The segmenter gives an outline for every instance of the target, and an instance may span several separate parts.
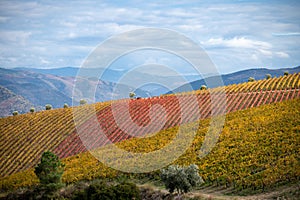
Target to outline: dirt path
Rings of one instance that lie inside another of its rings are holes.
[[[300,200],[300,185],[298,184],[293,184],[295,185],[287,186],[282,186],[274,190],[269,192],[252,195],[247,196],[231,195],[224,195],[231,190],[227,189],[222,189],[214,187],[209,187],[188,193],[183,196],[191,198],[196,197],[200,197],[200,199],[221,200],[276,200],[274,199],[281,200]],[[159,191],[159,192],[164,194],[168,194],[168,191],[164,189],[155,187],[155,186],[146,184],[148,185],[140,185],[140,187],[144,187],[149,188],[155,192]],[[182,198],[178,198],[176,199],[180,199]]]
[[[300,193],[299,195],[300,186],[299,184],[295,184],[291,186],[282,186],[274,190],[269,192],[252,195],[246,196],[228,195],[224,195],[225,193],[230,191],[229,189],[221,190],[217,188],[207,188],[197,191],[187,195],[192,197],[194,196],[198,196],[203,197],[209,199],[231,200],[261,200],[276,199],[280,200],[295,199],[300,200]],[[294,194],[292,197],[286,195],[292,194],[290,193]]]

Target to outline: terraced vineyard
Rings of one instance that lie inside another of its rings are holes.
[[[134,100],[122,100],[113,102],[101,103],[95,104],[97,120],[100,126],[108,138],[102,138],[95,140],[91,147],[94,148],[100,147],[106,144],[110,141],[115,142],[119,142],[134,137],[120,128],[114,117],[112,107],[116,108],[120,115],[126,116],[127,108],[129,104],[129,109],[130,117],[124,117],[122,123],[127,126],[125,129],[130,131],[138,136],[153,132],[153,127],[145,128],[143,133],[136,133],[136,124],[145,127],[150,123],[149,113],[152,106],[159,104],[165,109],[166,115],[166,124],[160,124],[162,113],[156,113],[157,120],[155,125],[165,130],[175,127],[181,123],[189,123],[199,119],[209,118],[212,113],[212,106],[227,106],[225,111],[220,110],[221,114],[249,108],[271,103],[284,101],[290,99],[298,99],[300,95],[300,73],[297,74],[237,85],[233,85],[225,87],[226,95],[226,101],[220,101],[218,105],[212,105],[210,98],[213,95],[222,97],[221,88],[212,89],[204,91],[196,91],[188,93]],[[44,150],[49,150],[53,151],[63,158],[87,151],[77,134],[73,120],[73,115],[72,108],[67,108],[9,117],[0,119],[0,128],[1,138],[0,142],[1,150],[0,162],[1,160],[0,173],[2,177],[30,168],[36,164]],[[97,131],[89,130],[90,125],[95,122],[91,117],[93,114],[89,108],[95,105],[86,105],[82,107],[81,120],[76,122],[76,126],[82,130],[86,130],[89,135],[96,138],[100,135]],[[182,107],[188,111],[189,118],[182,118],[181,112]],[[196,96],[199,105],[193,105],[190,103]],[[184,105],[179,104],[178,98],[183,99]],[[200,117],[196,114],[200,111]],[[136,123],[130,123],[132,119]]]
[[[191,146],[174,164],[187,165],[194,163],[198,165],[200,169],[200,174],[204,179],[207,186],[221,186],[230,188],[234,191],[256,190],[263,191],[283,184],[299,182],[300,173],[299,168],[300,142],[299,137],[300,125],[300,106],[299,108],[300,99],[296,99],[235,112],[227,114],[225,125],[219,139],[218,143],[208,156],[198,159],[199,151],[209,126],[209,119],[202,120],[184,125],[183,126],[187,128],[195,123],[199,123],[199,127],[197,133]],[[95,178],[115,177],[120,173],[108,167],[101,163],[88,152],[85,152],[62,160],[66,165],[66,170],[63,176],[63,181],[67,183],[77,182],[79,180],[91,180]],[[151,137],[143,138],[133,138],[122,142],[117,145],[121,148],[131,152],[151,152],[161,148],[165,145],[170,142],[177,132],[177,126],[161,131]],[[36,184],[38,181],[32,170],[27,170],[0,179],[0,189],[16,188]]]

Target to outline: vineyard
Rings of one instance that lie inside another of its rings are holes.
[[[181,165],[188,165],[195,162],[200,168],[200,174],[204,179],[207,185],[231,187],[238,191],[247,189],[254,190],[262,190],[286,183],[291,183],[299,181],[300,173],[299,167],[300,143],[299,137],[300,123],[300,109],[299,107],[300,99],[292,100],[230,113],[227,116],[224,128],[220,136],[218,144],[209,155],[199,160],[199,150],[201,146],[209,124],[209,119],[202,120],[185,125],[187,128],[195,123],[199,123],[199,128],[191,146],[175,163]],[[70,184],[79,180],[91,180],[95,178],[104,178],[117,176],[119,172],[107,167],[96,159],[88,152],[79,154],[63,159],[63,161],[66,165],[66,170],[63,176],[63,181]],[[151,137],[145,138],[135,138],[118,143],[119,147],[131,152],[150,152],[161,148],[168,143],[175,135],[177,131],[177,127],[174,127],[161,131]],[[0,179],[0,188],[5,189],[23,187],[29,185],[36,184],[38,181],[32,170],[27,170]]]
[[[77,108],[81,111],[76,121],[76,127],[73,118],[73,108],[66,108],[14,116],[0,119],[1,147],[0,167],[1,187],[29,185],[36,182],[31,170],[26,170],[33,167],[38,161],[43,151],[50,150],[54,152],[67,163],[67,170],[64,176],[64,182],[72,182],[82,179],[91,179],[95,177],[112,176],[117,173],[99,163],[88,153],[80,138],[88,136],[96,139],[88,146],[92,149],[96,149],[112,142],[122,142],[117,145],[130,151],[149,152],[160,148],[172,138],[181,124],[189,124],[201,119],[199,130],[191,148],[176,162],[182,164],[197,163],[207,184],[233,186],[237,189],[252,188],[262,188],[282,182],[295,181],[299,175],[299,140],[297,136],[299,129],[299,100],[285,101],[300,98],[300,73],[286,76],[212,89],[195,91],[186,93],[141,99],[131,100],[124,100],[86,105]],[[197,159],[197,152],[200,148],[211,116],[227,113],[226,122],[217,147],[210,155],[201,160]],[[98,131],[89,129],[95,122],[98,122],[106,137],[100,136]],[[158,105],[164,108],[155,113],[154,122],[150,119],[151,107]],[[153,137],[140,138],[147,134],[156,133]],[[87,130],[82,135],[78,136],[78,130]],[[217,99],[217,104],[211,101],[212,96]],[[116,121],[116,112],[121,118]],[[188,116],[183,116],[182,111],[187,112]],[[85,167],[79,168],[83,162]],[[277,102],[284,102],[279,104],[272,104]],[[96,112],[96,121],[93,116]],[[262,105],[266,105],[258,108],[254,108]],[[196,98],[197,104],[193,103]]]

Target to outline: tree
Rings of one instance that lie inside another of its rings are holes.
[[[87,103],[88,102],[84,99],[80,99],[80,103],[79,101],[80,105],[83,105]]]
[[[185,193],[189,192],[192,188],[203,182],[202,178],[199,176],[198,171],[199,171],[198,167],[194,164],[193,164],[187,167],[182,167],[175,165],[176,166],[170,165],[167,169],[163,169],[161,172],[161,178],[165,185],[166,189],[168,189],[170,193],[173,193],[176,189],[178,193]]]
[[[255,78],[251,77],[249,77],[248,80],[248,82],[254,82],[255,80]]]
[[[35,108],[33,107],[31,107],[30,110],[31,113],[34,113],[35,112]]]
[[[51,110],[52,109],[52,105],[50,104],[46,104],[45,107],[46,110]]]
[[[43,153],[39,164],[35,167],[34,172],[39,179],[41,185],[48,191],[54,191],[62,187],[63,185],[61,179],[62,175],[64,171],[64,166],[65,166],[59,159],[56,155],[49,151],[47,151]]]
[[[205,85],[201,85],[200,90],[206,90],[207,88],[207,86]]]
[[[272,78],[271,74],[266,74],[265,77],[266,75],[266,79],[268,79]]]
[[[19,114],[19,112],[18,111],[14,111],[12,112],[13,116],[15,116]]]
[[[66,102],[63,107],[64,108],[68,108],[69,106]]]
[[[133,98],[137,95],[133,92],[130,92],[129,95],[130,98]]]
[[[289,73],[288,71],[284,71],[284,75],[286,76],[290,74]]]

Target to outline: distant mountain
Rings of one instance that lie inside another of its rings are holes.
[[[54,108],[61,108],[65,102],[66,103],[72,106],[72,98],[75,81],[75,77],[61,77],[48,74],[42,74],[33,72],[13,69],[13,70],[0,68],[0,86],[7,89],[9,91],[5,91],[5,95],[11,93],[15,95],[1,99],[0,104],[5,102],[9,97],[12,102],[12,98],[19,99],[18,102],[22,101],[24,105],[27,104],[36,107],[43,107],[47,104],[51,104]],[[95,96],[95,101],[98,102],[124,98],[128,98],[128,94],[133,89],[124,85],[119,85],[118,90],[114,91],[115,83],[104,81],[98,81],[98,79],[88,78],[88,79],[77,77],[77,82],[81,82],[85,88],[78,88],[74,93],[78,97],[86,98],[86,92],[90,90]],[[144,97],[149,96],[149,93],[139,89],[134,92],[139,96]],[[7,114],[11,112],[11,109],[7,108],[5,112]],[[27,105],[25,109],[20,109],[21,112],[25,111],[28,107]],[[93,99],[86,99],[90,102],[93,102]],[[96,92],[92,86],[96,86]]]
[[[240,71],[234,73],[223,75],[221,75],[224,85],[237,84],[244,82],[247,82],[249,77],[252,77],[256,80],[266,79],[266,74],[270,74],[273,77],[278,77],[283,75],[285,71],[287,71],[291,74],[300,72],[300,66],[293,68],[272,69],[261,68],[257,69],[252,69]],[[193,81],[188,84],[185,84],[179,87],[172,91],[170,91],[166,94],[181,92],[186,92],[192,90],[190,89],[195,90],[199,89],[202,85],[207,85],[205,81],[212,83],[214,83],[215,76],[212,76],[205,79],[201,79],[196,81]],[[216,87],[221,86],[215,82],[214,87]]]
[[[57,76],[66,77],[76,77],[80,69],[80,75],[89,78],[98,78],[103,81],[117,83],[121,80],[124,75],[130,75],[130,80],[125,82],[127,86],[134,87],[141,84],[138,84],[146,82],[149,83],[147,86],[141,86],[140,90],[145,90],[152,96],[157,96],[163,94],[167,92],[171,89],[174,89],[186,83],[197,80],[201,78],[199,75],[186,75],[170,76],[166,76],[163,74],[152,74],[145,72],[134,71],[134,73],[130,74],[130,71],[122,70],[103,69],[99,68],[96,69],[90,68],[65,67],[61,68],[42,69],[34,68],[13,68],[16,70],[20,70],[27,71],[49,75],[49,74]],[[103,73],[101,77],[96,77],[96,75],[102,73]],[[151,83],[151,82],[160,83],[160,85]],[[167,85],[171,88],[163,87]]]
[[[11,91],[4,87],[0,86],[0,117],[3,117],[11,115],[14,111],[18,111],[20,114],[29,112],[30,108],[35,106],[33,104],[23,97],[19,95],[17,95]],[[36,107],[35,110],[37,110],[41,109],[40,107]]]
[[[28,71],[42,74],[53,75],[63,77],[76,77],[80,69],[80,72],[82,76],[93,78],[97,78],[95,74],[99,74],[99,72],[103,73],[103,76],[101,80],[105,81],[114,82],[118,81],[118,79],[116,79],[122,75],[122,71],[113,70],[109,69],[103,69],[83,68],[72,67],[54,68],[48,69],[30,68],[20,67],[18,68],[13,68],[16,70]]]

